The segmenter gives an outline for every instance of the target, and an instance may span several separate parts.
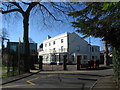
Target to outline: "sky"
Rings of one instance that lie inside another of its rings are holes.
[[[41,15],[42,14],[35,13],[30,16],[29,29],[29,37],[33,39],[32,40],[38,44],[37,46],[39,47],[39,45],[44,41],[42,40],[46,40],[48,35],[52,37],[56,36],[63,33],[68,32],[70,33],[75,32],[75,28],[73,28],[70,22],[64,20],[66,19],[64,18],[62,18],[65,22],[61,23],[62,22],[58,22],[47,16],[45,17],[46,19],[45,21],[47,25],[44,25],[43,19]],[[18,42],[20,37],[22,41],[23,35],[23,25],[22,23],[23,19],[21,15],[17,13],[14,13],[9,15],[8,14],[4,15],[4,16],[0,14],[0,31],[3,28],[5,28],[7,31],[9,37],[7,38],[9,38],[11,42]],[[90,37],[91,43],[92,45],[96,45],[100,46],[100,50],[103,50],[103,43],[100,38],[98,38]],[[60,18],[63,16],[61,14],[61,17],[58,13],[57,17]],[[77,33],[78,35],[82,37],[82,34]],[[89,38],[84,39],[89,42]],[[57,14],[56,12],[55,14]]]

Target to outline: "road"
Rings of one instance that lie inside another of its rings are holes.
[[[87,70],[71,71],[42,71],[29,77],[23,79],[10,83],[3,85],[2,88],[82,88],[80,89],[88,88],[90,89],[94,84],[96,81],[105,76],[108,76],[113,74],[113,70],[111,69],[105,69],[101,70]]]

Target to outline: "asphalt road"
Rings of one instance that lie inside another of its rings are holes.
[[[88,88],[90,89],[94,84],[98,80],[103,77],[106,76],[112,75],[113,74],[113,70],[111,69],[104,69],[102,70],[87,70],[71,71],[42,71],[37,74],[31,76],[14,82],[3,85],[2,88],[82,88],[80,89]]]

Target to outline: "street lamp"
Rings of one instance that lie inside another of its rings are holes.
[[[91,34],[89,38],[89,39],[90,51],[90,61],[91,59]]]
[[[9,39],[2,37],[2,60],[3,58],[3,54],[4,44],[4,40],[8,40],[9,43],[10,40]]]

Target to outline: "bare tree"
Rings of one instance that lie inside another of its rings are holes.
[[[2,14],[5,14],[14,12],[18,12],[22,15],[23,19],[23,23],[24,33],[23,37],[24,47],[24,64],[25,62],[24,70],[25,72],[29,72],[30,69],[29,62],[30,64],[29,59],[29,54],[30,56],[29,47],[29,37],[28,39],[29,35],[28,36],[29,32],[29,22],[30,16],[32,11],[34,10],[34,12],[38,11],[33,9],[39,9],[39,10],[42,14],[44,19],[47,19],[43,16],[45,16],[45,12],[55,20],[58,21],[62,21],[58,19],[57,19],[53,13],[54,12],[56,11],[51,10],[51,8],[55,8],[53,9],[62,13],[65,13],[71,9],[73,9],[69,3],[60,3],[46,2],[48,3],[40,2],[25,2],[21,0],[20,1],[22,2],[17,2],[14,0],[13,1],[15,2],[10,2],[8,1],[10,0],[6,0],[9,2],[4,2],[2,3],[3,5],[2,10]]]
[[[0,39],[4,38],[8,38],[8,33],[6,29],[7,28],[4,28],[0,30],[1,31],[0,34]]]
[[[29,37],[29,43],[35,43],[35,41],[33,41],[33,39]]]
[[[4,44],[4,40],[9,40],[7,39],[8,37],[8,33],[6,29],[7,28],[3,28],[2,30],[1,28],[0,39],[0,40],[2,48],[2,54],[1,52],[3,58],[3,54]]]

